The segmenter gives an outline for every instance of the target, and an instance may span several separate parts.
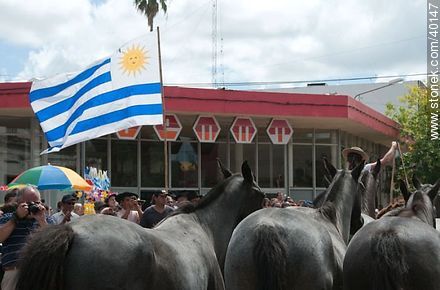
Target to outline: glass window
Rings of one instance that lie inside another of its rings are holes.
[[[333,130],[316,130],[315,133],[315,142],[317,143],[336,144],[338,143],[337,136],[337,131]]]
[[[184,142],[189,141],[197,141],[197,138],[193,131],[193,126],[197,118],[197,115],[178,115],[178,117],[183,127],[179,135],[178,140],[180,140]]]
[[[229,133],[229,129],[233,121],[233,118],[229,117],[215,116],[221,128],[221,130],[219,135],[217,138],[216,142],[220,142],[221,141],[226,142],[228,139],[230,135]]]
[[[292,137],[293,143],[312,143],[313,141],[313,130],[311,129],[295,129],[294,127],[293,132],[294,130]]]
[[[336,167],[337,167],[336,160],[337,150],[337,146],[328,146],[322,145],[320,146],[316,146],[316,187],[327,187],[328,185],[325,180],[324,177],[324,171],[325,173],[323,162],[321,158],[326,157],[328,161]]]
[[[273,188],[283,188],[284,186],[284,145],[259,144],[258,148],[259,152],[258,157],[259,158],[258,163],[258,183],[260,187]]]
[[[171,153],[170,157],[171,163],[171,187],[198,187],[198,162],[197,143],[185,142],[171,142]]]
[[[143,125],[140,132],[141,138],[141,139],[158,140],[159,140],[155,131],[153,127],[155,127],[152,125]]]
[[[75,171],[77,170],[76,166],[77,162],[77,145],[72,145],[72,146],[65,148],[58,152],[48,154],[48,163],[52,164],[53,165],[61,166],[69,168]]]
[[[31,140],[30,122],[29,118],[8,117],[3,116],[0,121],[0,185],[7,184],[13,180],[18,175],[33,166],[30,149]],[[38,154],[42,151],[38,147]]]
[[[111,155],[111,183],[112,187],[137,187],[137,142],[129,140],[112,140]]]
[[[259,144],[258,147],[258,184],[260,187],[264,187],[268,188],[272,187],[273,182],[272,178],[271,169],[271,148],[271,144]]]
[[[218,169],[218,166],[216,158],[219,158],[226,167],[227,163],[227,143],[201,143],[201,187],[212,187],[216,185],[223,177]]]
[[[0,127],[2,129],[0,135],[2,140],[0,144],[1,153],[0,154],[1,166],[0,170],[1,176],[1,184],[6,184],[12,181],[17,175],[30,168],[30,135],[28,129],[10,128]]]
[[[256,154],[256,144],[241,144],[231,143],[230,150],[230,160],[231,168],[230,168],[233,173],[241,173],[241,168],[243,161],[247,161],[254,174],[256,169],[255,164],[256,164],[255,160]]]
[[[99,170],[104,170],[104,171],[108,170],[107,153],[107,139],[94,139],[85,142],[85,155],[86,161],[85,163],[86,167],[93,167]]]
[[[164,187],[165,182],[164,181],[164,143],[162,142],[141,142],[141,187]]]
[[[294,145],[293,148],[293,187],[313,187],[312,178],[312,145]]]

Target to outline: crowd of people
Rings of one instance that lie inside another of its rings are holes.
[[[282,208],[294,206],[299,207],[313,207],[313,205],[312,201],[308,200],[301,200],[297,201],[293,200],[290,196],[286,196],[283,192],[277,192],[276,197],[271,198],[265,197],[263,200],[262,204],[262,208],[267,208],[271,207]]]

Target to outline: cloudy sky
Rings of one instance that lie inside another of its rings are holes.
[[[405,80],[426,79],[422,74],[426,72],[426,0],[328,0],[276,0],[272,1],[248,0],[218,0],[217,81],[233,89],[239,89],[255,82],[261,82],[266,86],[299,86],[301,81],[309,82],[321,80],[361,78],[363,82],[387,81],[400,76],[406,76]],[[60,73],[76,71],[101,58],[108,56],[121,45],[146,33],[148,29],[146,19],[134,8],[133,1],[109,0],[30,0],[26,1],[0,0],[0,81],[13,81],[47,77]],[[168,0],[168,14],[160,13],[155,20],[155,26],[160,26],[164,83],[169,85],[208,86],[211,81],[212,53],[212,0]]]

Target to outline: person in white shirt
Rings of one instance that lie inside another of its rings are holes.
[[[143,213],[142,212],[141,207],[138,202],[138,195],[134,193],[128,192],[124,192],[122,193],[121,193],[116,196],[116,200],[120,205],[122,208],[117,212],[117,216],[139,224],[141,218]]]
[[[79,215],[73,212],[74,206],[74,205],[77,200],[75,196],[71,194],[69,194],[63,196],[61,202],[61,210],[58,212],[52,215],[52,217],[54,220],[56,224],[63,224],[68,222],[79,217]]]
[[[342,151],[342,155],[343,155],[346,161],[346,167],[349,171],[353,169],[359,164],[363,161],[368,162],[369,156],[359,147],[350,147],[352,148],[347,148]],[[395,157],[395,153],[398,148],[397,142],[393,141],[390,148],[386,154],[380,160],[381,166],[390,165]],[[363,171],[364,170],[374,171],[373,170],[377,162],[373,162],[365,164]]]

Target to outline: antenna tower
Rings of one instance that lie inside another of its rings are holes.
[[[217,86],[217,0],[212,0],[212,86],[215,87]]]

